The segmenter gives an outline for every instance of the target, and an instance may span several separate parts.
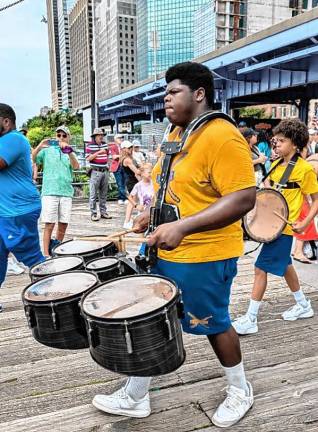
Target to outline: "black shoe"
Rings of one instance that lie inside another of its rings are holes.
[[[1,303],[0,306],[0,314],[3,310],[3,307]]]
[[[112,216],[111,216],[107,213],[103,214],[101,214],[101,218],[104,219],[112,219]]]
[[[54,247],[60,244],[61,242],[59,240],[55,239],[51,239],[49,245],[49,253],[51,257],[52,255],[52,254]]]

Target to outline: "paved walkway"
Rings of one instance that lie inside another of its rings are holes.
[[[175,372],[153,380],[151,395],[153,414],[146,419],[129,419],[101,413],[90,404],[94,394],[113,392],[125,379],[100,367],[92,361],[87,350],[72,351],[52,349],[39,344],[32,337],[26,323],[21,301],[21,291],[29,282],[28,275],[8,277],[0,294],[0,302],[5,304],[5,310],[0,316],[0,430],[4,432],[160,432],[210,432],[218,430],[211,424],[211,416],[224,396],[225,381],[218,363],[205,338],[185,335],[184,341],[187,352],[187,361]],[[281,312],[292,305],[292,299],[282,279],[272,276],[260,315],[259,334],[241,338],[248,378],[253,383],[255,394],[255,403],[253,408],[239,424],[229,429],[234,432],[318,432],[318,315],[311,319],[288,323],[281,320]],[[90,222],[86,203],[76,203],[73,212],[74,217],[67,236],[109,233],[115,231],[123,224],[123,208],[110,204],[110,212],[114,217],[112,221]],[[253,259],[245,256],[239,262],[239,273],[235,280],[232,297],[232,312],[233,318],[246,310],[253,277]],[[314,307],[318,311],[317,266],[306,266],[306,273],[313,272],[301,286],[311,299]],[[129,250],[133,255],[136,250],[135,246]]]

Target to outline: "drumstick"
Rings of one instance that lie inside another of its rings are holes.
[[[99,235],[91,236],[87,236],[73,237],[73,240],[85,240],[89,241],[91,240],[95,241],[102,240],[110,240],[117,237],[120,238],[120,237],[133,232],[132,228],[127,230],[119,231],[106,236]]]
[[[108,237],[110,238],[114,237],[118,237],[123,236],[125,235],[133,232],[133,229],[129,229],[127,230],[119,231],[109,235]]]
[[[126,237],[122,236],[118,237],[104,236],[97,236],[99,237],[94,236],[91,236],[87,237],[73,237],[72,241],[73,240],[90,241],[113,241],[115,242],[120,240],[120,238],[124,240],[126,242],[137,243],[141,243],[146,241],[147,240],[143,237]]]
[[[274,214],[287,224],[291,226],[293,225],[293,223],[289,221],[283,216],[279,213],[275,211],[273,211]]]

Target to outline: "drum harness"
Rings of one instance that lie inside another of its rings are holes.
[[[150,218],[148,228],[146,235],[151,233],[161,224],[175,221],[181,218],[177,205],[168,204],[164,202],[166,193],[170,178],[171,165],[175,155],[181,152],[185,144],[191,133],[205,123],[219,118],[226,120],[235,126],[237,126],[234,120],[227,114],[219,112],[207,111],[190,122],[185,131],[180,141],[167,141],[168,137],[174,127],[171,123],[166,130],[160,150],[164,153],[164,157],[159,182],[159,188],[154,206],[150,208]],[[138,268],[145,272],[150,273],[157,260],[157,248],[146,245],[145,251],[144,255],[137,255],[135,261]]]
[[[281,193],[282,189],[296,189],[301,188],[297,182],[288,182],[288,181],[295,166],[299,157],[299,153],[295,153],[288,163],[288,164],[281,178],[278,183],[274,183],[274,181],[270,180],[270,185],[276,190]],[[282,157],[275,166],[271,168],[267,174],[262,178],[262,183],[274,172],[277,167],[283,163],[284,159]],[[247,255],[256,251],[263,243],[259,243],[257,247],[250,251],[245,252],[244,255]]]

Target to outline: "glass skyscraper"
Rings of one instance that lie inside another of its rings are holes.
[[[206,4],[210,4],[211,0],[136,0],[137,12],[137,37],[138,79],[142,80],[166,70],[167,68],[176,63],[190,60],[194,58],[194,13],[202,6]]]
[[[202,56],[216,49],[216,20],[215,1],[213,0],[197,9],[194,14],[194,57]]]

